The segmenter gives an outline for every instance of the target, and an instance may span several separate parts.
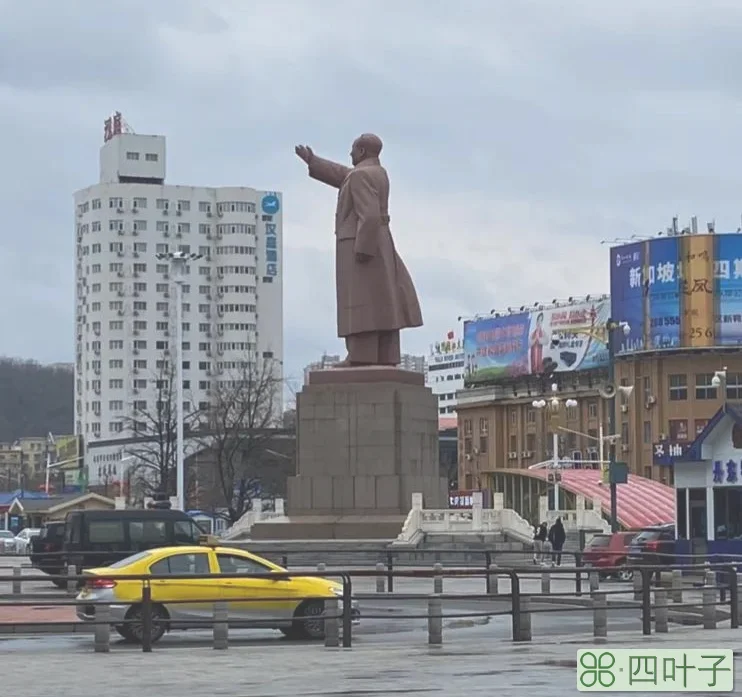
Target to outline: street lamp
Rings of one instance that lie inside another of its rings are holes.
[[[632,328],[628,322],[609,319],[606,324],[609,356],[609,382],[612,386],[615,381],[615,333],[618,329],[623,332],[624,336],[629,336]],[[609,469],[611,520],[611,532],[618,532],[617,509],[617,484],[615,480],[616,444],[615,440],[610,440],[609,445]],[[609,432],[614,433],[616,425],[615,394],[609,401]]]
[[[535,400],[531,403],[535,409],[544,409],[548,407],[552,418],[552,435],[553,441],[552,468],[557,469],[560,467],[559,458],[559,449],[558,418],[562,404],[568,408],[576,407],[578,403],[575,399],[568,399],[563,402],[557,395],[558,385],[554,382],[551,386],[552,396],[548,401],[543,399]],[[555,472],[554,495],[554,509],[559,511],[559,490]]]
[[[177,506],[179,510],[185,510],[184,441],[183,385],[182,314],[182,287],[186,276],[188,263],[202,258],[204,255],[175,251],[156,255],[157,260],[168,260],[170,264],[170,271],[175,287],[176,353],[175,351],[176,369],[176,489]]]
[[[62,461],[51,463],[49,454],[47,451],[47,458],[45,470],[45,484],[44,491],[48,494],[50,483],[50,470],[56,468],[82,460],[84,456],[80,456]]]

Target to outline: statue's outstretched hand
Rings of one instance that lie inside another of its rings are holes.
[[[297,145],[295,148],[295,152],[298,157],[306,163],[308,164],[314,155],[312,150],[309,146],[303,145]]]

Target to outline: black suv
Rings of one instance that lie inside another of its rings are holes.
[[[642,529],[633,539],[629,545],[627,559],[628,565],[664,566],[672,566],[675,562],[675,524],[663,524]]]
[[[30,546],[30,559],[33,567],[50,575],[61,575],[65,573],[65,566],[63,550],[65,531],[65,521],[56,521],[43,524],[39,534],[31,539]],[[64,587],[66,582],[62,579],[53,579],[53,583],[59,587]]]

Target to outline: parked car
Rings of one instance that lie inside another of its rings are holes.
[[[32,528],[25,528],[15,536],[15,552],[21,554],[26,554],[30,549],[31,540],[40,533],[40,529]]]
[[[15,536],[11,531],[7,530],[0,530],[0,553],[9,554],[15,552]]]
[[[38,535],[31,539],[30,550],[30,560],[33,567],[49,575],[58,576],[65,573],[65,567],[63,549],[65,530],[65,521],[50,521],[42,526]],[[55,578],[52,582],[59,587],[63,587],[67,584],[63,579]]]
[[[662,566],[675,564],[675,524],[665,524],[643,528],[632,541],[629,547],[628,558],[628,564],[633,565]]]
[[[638,532],[618,532],[616,533],[595,534],[583,550],[583,561],[585,565],[598,569],[601,577],[615,576],[620,581],[630,581],[633,577],[633,570],[616,568],[626,566],[629,545]],[[610,567],[610,571],[599,571]]]
[[[198,544],[203,532],[186,512],[167,509],[137,509],[133,510],[87,510],[68,513],[65,522],[64,563],[83,569],[105,567],[139,552],[155,548]]]
[[[295,577],[287,579],[265,579],[247,578],[246,574],[281,572],[286,569],[244,550],[226,547],[200,545],[171,547],[144,551],[114,563],[107,567],[87,570],[84,575],[89,576],[77,598],[77,615],[84,622],[95,622],[97,604],[109,604],[115,629],[126,640],[137,643],[142,642],[142,581],[110,577],[150,575],[153,623],[152,638],[153,643],[173,629],[203,628],[203,621],[212,617],[212,604],[215,599],[222,598],[229,603],[229,627],[254,627],[278,629],[288,637],[318,639],[324,638],[324,598],[337,597],[342,610],[342,585],[329,579],[314,577]],[[169,575],[234,574],[234,578],[169,579]],[[360,622],[357,601],[352,602],[353,623]]]

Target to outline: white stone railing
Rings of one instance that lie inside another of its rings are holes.
[[[263,503],[261,499],[256,498],[251,501],[251,509],[246,512],[238,521],[221,535],[221,539],[232,540],[247,537],[252,527],[256,523],[269,520],[274,523],[280,523],[288,520],[284,511],[284,500],[279,498],[275,500],[274,511],[264,511],[262,505]]]
[[[602,505],[598,499],[593,499],[593,509],[585,509],[585,501],[583,497],[577,495],[576,500],[577,509],[573,510],[566,510],[552,511],[548,510],[548,504],[547,497],[543,496],[539,501],[540,521],[545,522],[549,525],[553,524],[557,518],[561,518],[566,531],[576,531],[582,529],[595,529],[610,533],[610,525],[602,515]]]

